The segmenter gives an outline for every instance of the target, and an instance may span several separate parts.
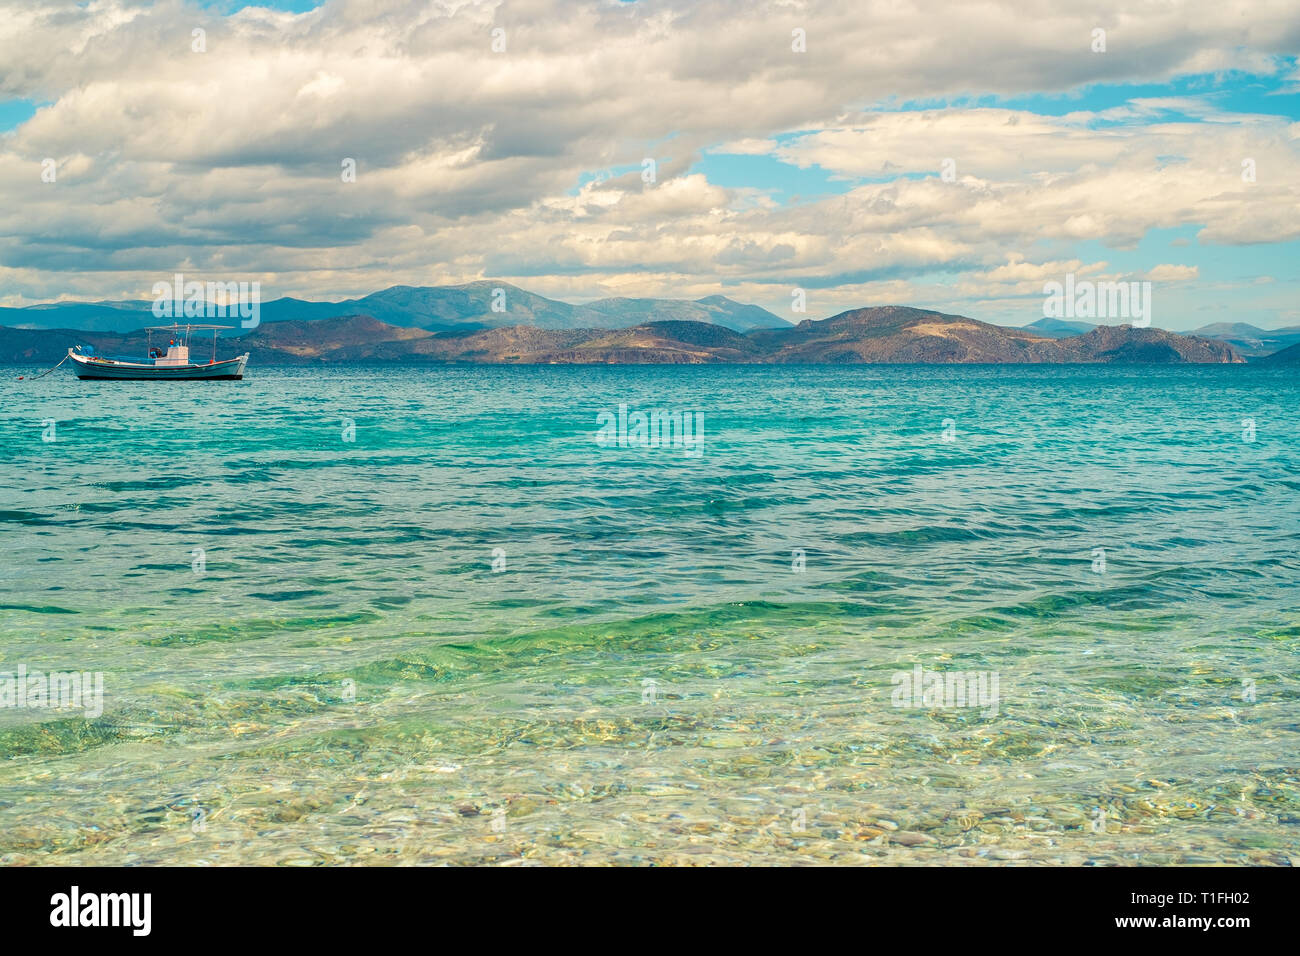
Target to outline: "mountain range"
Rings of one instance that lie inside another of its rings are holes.
[[[740,332],[715,322],[673,319],[640,323],[627,328],[550,329],[531,325],[435,330],[395,325],[367,315],[269,322],[238,338],[221,340],[219,354],[228,355],[231,346],[249,351],[252,365],[341,363],[613,364],[812,363],[1239,363],[1245,360],[1233,346],[1218,340],[1149,328],[1103,325],[1073,336],[1053,338],[1025,329],[1000,327],[964,316],[900,306],[854,309],[829,318]],[[0,328],[0,363],[37,365],[57,363],[72,342],[92,345],[99,354],[143,355],[146,341],[143,333]]]
[[[577,305],[541,296],[505,282],[487,280],[455,285],[423,287],[395,286],[360,298],[331,302],[283,297],[260,304],[261,327],[253,332],[249,346],[304,353],[329,351],[317,337],[328,329],[309,329],[308,324],[323,320],[365,316],[387,326],[461,337],[489,329],[520,327],[582,334],[543,340],[563,351],[565,342],[585,341],[584,356],[598,347],[587,339],[593,330],[624,331],[672,322],[706,324],[744,334],[760,332],[740,354],[757,357],[755,350],[773,346],[776,355],[804,351],[836,360],[835,334],[817,345],[793,346],[799,335],[789,333],[795,326],[768,310],[717,295],[694,300],[655,298],[608,298]],[[51,303],[20,308],[0,308],[0,325],[18,329],[129,333],[163,321],[155,318],[149,300]],[[979,325],[978,335],[965,330],[969,355],[1004,354],[1014,361],[1025,335],[1057,340],[1073,339],[1098,327],[1085,321],[1044,318],[1020,329]],[[1225,343],[1246,359],[1258,359],[1300,342],[1300,326],[1267,331],[1245,323],[1220,322],[1182,335]],[[370,343],[351,343],[356,350],[375,344],[376,357],[400,352],[388,333],[373,329]],[[859,361],[879,361],[880,349],[912,347],[896,339],[890,346],[880,341],[859,353]],[[456,354],[454,344],[449,340],[410,351],[410,355]],[[924,355],[946,354],[932,338],[911,343]],[[841,316],[831,318],[841,338],[862,332]],[[492,355],[503,339],[490,337],[475,343]],[[1036,344],[1025,353],[1025,361],[1051,352]],[[13,361],[16,352],[0,352],[0,361]],[[285,346],[291,335],[302,339],[295,347]],[[519,342],[530,341],[526,332],[516,332]],[[21,338],[26,353],[35,340]],[[963,339],[949,330],[949,342]],[[247,335],[241,328],[230,334]]]
[[[737,331],[788,326],[788,322],[761,307],[739,303],[719,294],[695,300],[643,298],[607,298],[580,305],[550,299],[504,282],[481,281],[458,285],[431,287],[395,286],[360,298],[334,302],[320,302],[284,297],[260,304],[260,320],[265,323],[295,320],[316,320],[364,314],[389,325],[441,331],[468,330],[523,325],[546,329],[618,329],[656,320],[693,321],[720,325]],[[18,328],[67,328],[91,331],[126,332],[163,322],[153,316],[151,301],[137,300],[87,303],[68,302],[0,309],[0,325]]]

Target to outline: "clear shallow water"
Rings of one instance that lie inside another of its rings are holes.
[[[252,370],[244,383],[81,383],[59,372],[37,382],[0,382],[0,670],[103,671],[104,714],[0,707],[0,861],[9,863],[798,862],[1300,862],[1300,556],[1300,388],[1292,371],[1233,367],[843,367],[831,368],[515,368]],[[597,445],[597,413],[618,407],[702,411],[704,452]],[[998,676],[998,709],[893,706],[893,676],[917,666]],[[506,571],[492,572],[493,548],[505,550]],[[1242,419],[1256,420],[1256,441],[1243,441]],[[792,572],[792,550],[805,551],[806,572]]]

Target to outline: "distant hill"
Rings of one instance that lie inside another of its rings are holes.
[[[1221,322],[1211,324],[1195,330],[1191,334],[1229,343],[1247,358],[1255,358],[1272,354],[1293,344],[1300,342],[1300,326],[1273,330],[1264,330],[1246,323],[1235,323]]]
[[[69,329],[97,331],[124,332],[159,323],[151,313],[152,302],[133,302],[97,303],[57,303],[36,305],[20,308],[0,307],[0,325],[12,328]]]
[[[581,315],[580,307],[525,291],[508,283],[481,281],[456,286],[434,287],[395,286],[358,299],[335,304],[336,314],[364,314],[393,325],[442,330],[464,327],[481,328],[515,325],[532,325],[542,328],[560,329],[592,326],[587,316]],[[493,312],[494,300],[502,310]]]
[[[487,280],[458,285],[434,287],[396,286],[356,299],[333,302],[320,302],[284,297],[261,303],[260,317],[263,324],[287,321],[310,321],[358,315],[369,316],[390,325],[441,331],[527,325],[545,329],[624,328],[650,321],[677,319],[710,323],[741,331],[790,325],[786,321],[758,306],[741,304],[718,294],[697,300],[611,298],[580,306],[547,298],[503,282]],[[160,322],[153,315],[150,300],[94,303],[57,303],[19,308],[0,308],[0,325],[18,328],[66,328],[124,333]]]
[[[1052,340],[1020,329],[1006,328],[964,317],[908,307],[890,306],[852,310],[824,320],[806,320],[791,329],[754,332],[754,340],[771,350],[770,361],[797,363],[851,363],[874,362],[899,363],[988,363],[1054,361],[1061,352]]]
[[[240,339],[224,339],[218,348],[236,348],[254,353],[269,352],[286,353],[309,360],[350,350],[359,350],[378,342],[401,341],[409,342],[431,337],[434,333],[421,329],[402,328],[390,325],[368,316],[350,316],[309,321],[291,320],[264,324]]]
[[[1238,362],[1242,359],[1230,346],[1157,329],[1138,329],[1127,326],[1099,326],[1086,333],[1066,338],[1051,338],[1022,329],[1000,327],[967,317],[905,307],[891,306],[852,310],[822,321],[805,321],[791,329],[757,332],[751,337],[773,351],[768,361],[828,363],[858,362],[923,363],[1156,362]]]
[[[1024,327],[1027,331],[1032,331],[1050,338],[1063,338],[1085,333],[1096,327],[1093,323],[1074,320],[1065,320],[1045,317]]]
[[[790,323],[757,306],[740,304],[719,294],[693,301],[680,300],[615,298],[600,300],[587,304],[584,308],[616,321],[615,329],[655,322],[672,321],[686,321],[710,323],[741,332],[762,328],[777,328],[788,327]]]
[[[1289,365],[1300,364],[1300,342],[1296,343],[1281,350],[1256,360],[1257,364],[1266,365]]]
[[[335,346],[332,341],[343,337],[336,333],[329,341],[308,349],[299,341],[286,348],[275,334],[282,322],[246,337],[251,361],[298,363],[312,361],[381,363],[389,362],[519,364],[695,364],[759,360],[760,351],[748,337],[719,326],[696,322],[672,322],[652,323],[621,330],[552,330],[523,326],[434,334],[389,326],[377,331],[371,324],[376,320],[356,318],[342,321],[365,325],[367,341]],[[318,323],[304,323],[309,331]]]
[[[855,363],[1241,363],[1242,357],[1227,343],[1148,328],[1103,325],[1081,335],[1057,339],[988,324],[968,317],[898,306],[852,310],[825,320],[807,320],[794,327],[737,332],[717,324],[684,320],[648,322],[623,329],[546,329],[531,325],[440,331],[398,326],[364,315],[315,320],[288,320],[266,324],[239,338],[222,339],[217,346],[220,357],[250,351],[250,366],[347,362],[390,363],[558,364]],[[0,362],[37,368],[57,363],[71,344],[91,344],[102,355],[144,355],[144,335],[86,331],[0,328]]]
[[[746,363],[764,360],[762,350],[751,338],[722,327],[699,322],[679,320],[647,323],[627,329],[603,333],[563,349],[553,349],[536,357],[533,361],[592,364],[698,364],[719,362]]]
[[[1245,360],[1230,344],[1210,339],[1176,333],[1154,328],[1137,328],[1127,325],[1115,326],[1099,326],[1087,333],[1073,338],[1058,340],[1063,350],[1078,357],[1077,361],[1148,364],[1207,363],[1240,363]]]

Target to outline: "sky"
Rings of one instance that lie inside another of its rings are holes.
[[[1229,320],[1271,328],[1300,325],[1300,22],[1295,0],[1098,0],[1090,4],[1012,0],[966,3],[764,0],[417,2],[366,0],[268,2],[0,1],[0,306],[67,300],[150,299],[153,284],[181,271],[188,279],[260,281],[263,298],[345,299],[395,285],[439,285],[494,278],[573,303],[610,296],[727,297],[761,305],[794,322],[870,305],[908,304],[1018,326],[1043,317],[1045,282],[1151,282],[1151,325],[1180,331]]]

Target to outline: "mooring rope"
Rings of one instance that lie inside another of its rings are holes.
[[[29,380],[34,381],[51,373],[63,364],[70,357],[71,353],[65,355],[63,359],[53,367],[51,369],[47,370],[39,375],[33,377]],[[25,376],[19,376],[17,380],[23,380]]]

